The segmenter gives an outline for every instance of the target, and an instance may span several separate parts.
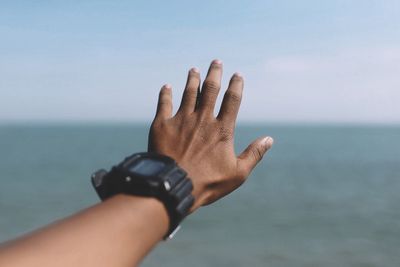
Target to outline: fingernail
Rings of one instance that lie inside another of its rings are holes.
[[[189,70],[192,72],[199,73],[199,69],[196,67],[194,67]]]
[[[170,89],[173,87],[169,84],[165,84],[163,87],[166,89]]]
[[[214,59],[212,62],[212,64],[216,64],[221,65],[222,63],[222,61],[218,59]]]
[[[272,137],[266,137],[263,139],[263,143],[267,150],[271,148],[272,146],[274,141]]]
[[[235,71],[234,76],[241,78],[243,77],[241,73],[240,72],[236,72]]]

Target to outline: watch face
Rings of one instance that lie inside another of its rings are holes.
[[[140,175],[148,176],[152,176],[157,174],[167,165],[163,162],[147,158],[143,159],[142,159],[137,163],[129,168],[130,171],[137,173]]]

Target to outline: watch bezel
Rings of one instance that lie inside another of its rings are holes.
[[[122,162],[117,165],[113,166],[109,172],[102,170],[97,171],[92,177],[92,183],[101,199],[104,200],[112,196],[120,193],[130,195],[134,195],[148,197],[154,197],[160,200],[166,207],[170,216],[170,228],[165,238],[170,238],[176,231],[184,217],[188,215],[190,208],[194,202],[194,198],[191,193],[193,189],[192,181],[187,177],[187,173],[170,157],[154,153],[142,152],[126,157]],[[166,164],[163,168],[155,174],[145,175],[139,172],[132,171],[132,168],[142,160],[147,158],[153,161],[160,161]]]

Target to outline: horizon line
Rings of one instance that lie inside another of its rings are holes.
[[[34,119],[36,120],[0,120],[0,126],[72,126],[80,126],[84,125],[91,126],[100,126],[119,125],[123,126],[132,125],[151,125],[152,120],[102,120],[76,120],[78,119],[64,120]],[[295,120],[240,120],[236,122],[236,126],[244,125],[242,126],[261,125],[286,126],[389,126],[400,127],[400,121],[341,121],[339,120],[335,121],[303,120],[305,121]]]

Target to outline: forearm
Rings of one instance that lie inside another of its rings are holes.
[[[0,248],[0,266],[39,266],[43,267],[52,266],[133,266],[140,262],[149,251],[160,241],[167,231],[169,221],[167,213],[162,203],[155,199],[130,196],[118,195],[100,204],[96,205],[81,212],[16,240],[3,244]]]
[[[176,115],[172,114],[172,94],[171,87],[167,85],[161,89],[156,115],[149,134],[149,152],[171,157],[190,177],[193,188],[194,203],[191,208],[191,213],[201,206],[209,204],[230,193],[242,184],[262,157],[272,145],[273,140],[269,137],[264,137],[254,140],[241,154],[236,155],[234,148],[234,128],[239,107],[244,83],[241,75],[237,73],[233,75],[224,96],[218,116],[214,118],[214,109],[222,77],[222,61],[213,60],[202,87],[200,85],[200,74],[196,68],[189,71],[188,78],[180,106]],[[155,198],[146,198],[122,195],[117,195],[107,201],[16,240],[0,245],[0,267],[38,266],[42,267],[53,266],[108,266],[118,267],[137,265],[144,257],[162,238],[167,233],[169,226],[169,218],[164,205]],[[142,173],[135,178],[143,176],[160,179],[157,175]],[[135,176],[125,176],[125,182],[130,182]],[[171,185],[163,183],[164,189],[169,191]],[[135,171],[129,169],[122,173]]]

